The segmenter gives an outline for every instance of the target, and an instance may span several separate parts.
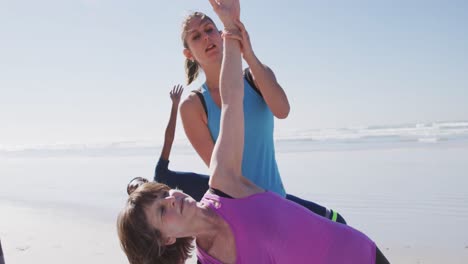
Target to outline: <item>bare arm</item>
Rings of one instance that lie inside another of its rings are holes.
[[[279,85],[273,72],[269,67],[261,63],[259,59],[255,55],[255,57],[247,62],[249,66],[255,83],[262,95],[265,101],[276,118],[284,119],[288,116],[290,111],[290,107],[288,99],[286,94],[281,86]]]
[[[181,95],[183,91],[183,87],[180,85],[176,85],[178,86],[174,86],[170,93],[170,97],[172,101],[172,104],[170,116],[165,132],[165,137],[163,146],[160,157],[165,160],[169,160],[171,150],[174,139],[176,124],[177,117],[178,107],[180,100]]]
[[[188,139],[198,154],[202,159],[207,166],[209,167],[211,156],[214,146],[214,142],[209,131],[207,123],[206,115],[198,97],[194,93],[182,102],[180,109],[181,117],[183,126]]]
[[[224,44],[224,49],[220,80],[221,111],[220,132],[213,151],[210,164],[211,176],[209,184],[214,188],[220,189],[235,197],[242,197],[262,190],[251,183],[243,177],[241,168],[244,143],[244,123],[243,100],[244,93],[240,44],[238,40],[230,38],[226,38]],[[210,0],[211,4],[228,31],[238,31],[234,21],[239,19],[239,0]]]
[[[212,172],[212,177],[210,181],[213,185],[224,180],[223,177],[237,177],[242,176],[241,168],[244,139],[244,116],[242,103],[244,94],[242,76],[242,68],[240,48],[240,43],[236,40],[226,39],[224,45],[224,54],[220,79],[221,113],[220,132],[211,157],[210,168]]]
[[[240,30],[240,34],[238,35],[227,34],[226,37],[237,39],[241,41],[242,50],[242,54],[249,67],[255,83],[263,97],[266,103],[274,115],[276,117],[282,119],[286,118],[290,111],[290,107],[288,99],[285,92],[278,82],[272,70],[267,66],[261,63],[253,51],[249,35],[244,26],[239,20],[236,24]]]

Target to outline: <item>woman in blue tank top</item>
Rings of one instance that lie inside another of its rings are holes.
[[[318,214],[338,222],[346,223],[344,219],[337,213],[322,206],[286,193],[280,175],[276,161],[273,135],[274,131],[274,117],[282,119],[287,117],[290,109],[287,97],[283,89],[278,83],[272,70],[260,62],[253,52],[247,31],[241,23],[240,37],[242,45],[243,58],[250,67],[244,71],[244,91],[245,143],[242,164],[243,175],[262,188],[269,190],[300,204]],[[223,41],[220,33],[211,18],[200,12],[195,12],[188,16],[183,23],[182,38],[185,48],[187,81],[189,85],[198,75],[199,69],[203,69],[207,80],[198,91],[194,91],[181,105],[181,116],[185,131],[189,140],[206,165],[210,166],[210,158],[219,133],[221,101],[219,91],[219,79],[223,54]],[[197,198],[208,189],[208,176],[189,173],[177,173],[168,169],[169,157],[160,157],[155,173],[155,180],[167,184],[171,187],[178,187]]]

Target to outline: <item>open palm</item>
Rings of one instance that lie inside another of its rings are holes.
[[[240,20],[240,5],[239,0],[209,0],[215,12],[219,17],[225,26],[235,26],[233,22]]]

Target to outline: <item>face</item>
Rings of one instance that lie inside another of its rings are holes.
[[[199,17],[192,17],[186,27],[186,33],[185,40],[189,49],[184,50],[185,56],[190,59],[195,59],[201,66],[206,65],[214,62],[218,62],[222,61],[222,57],[223,43],[221,35],[215,25],[207,18],[203,19]]]
[[[190,233],[190,224],[192,221],[197,209],[196,201],[191,197],[180,191],[176,190],[172,190],[157,195],[159,196],[149,207],[145,208],[145,212],[148,223],[154,228],[159,230],[162,233],[163,237],[167,239],[167,244],[172,244],[176,238],[186,237],[194,235]]]

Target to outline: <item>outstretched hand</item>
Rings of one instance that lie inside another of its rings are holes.
[[[182,94],[184,89],[182,85],[178,84],[179,85],[175,85],[170,92],[170,97],[173,103],[178,105],[180,101],[181,97]]]
[[[213,9],[223,23],[225,28],[229,28],[236,27],[234,22],[240,20],[240,5],[239,0],[209,0],[210,4],[212,5]]]

